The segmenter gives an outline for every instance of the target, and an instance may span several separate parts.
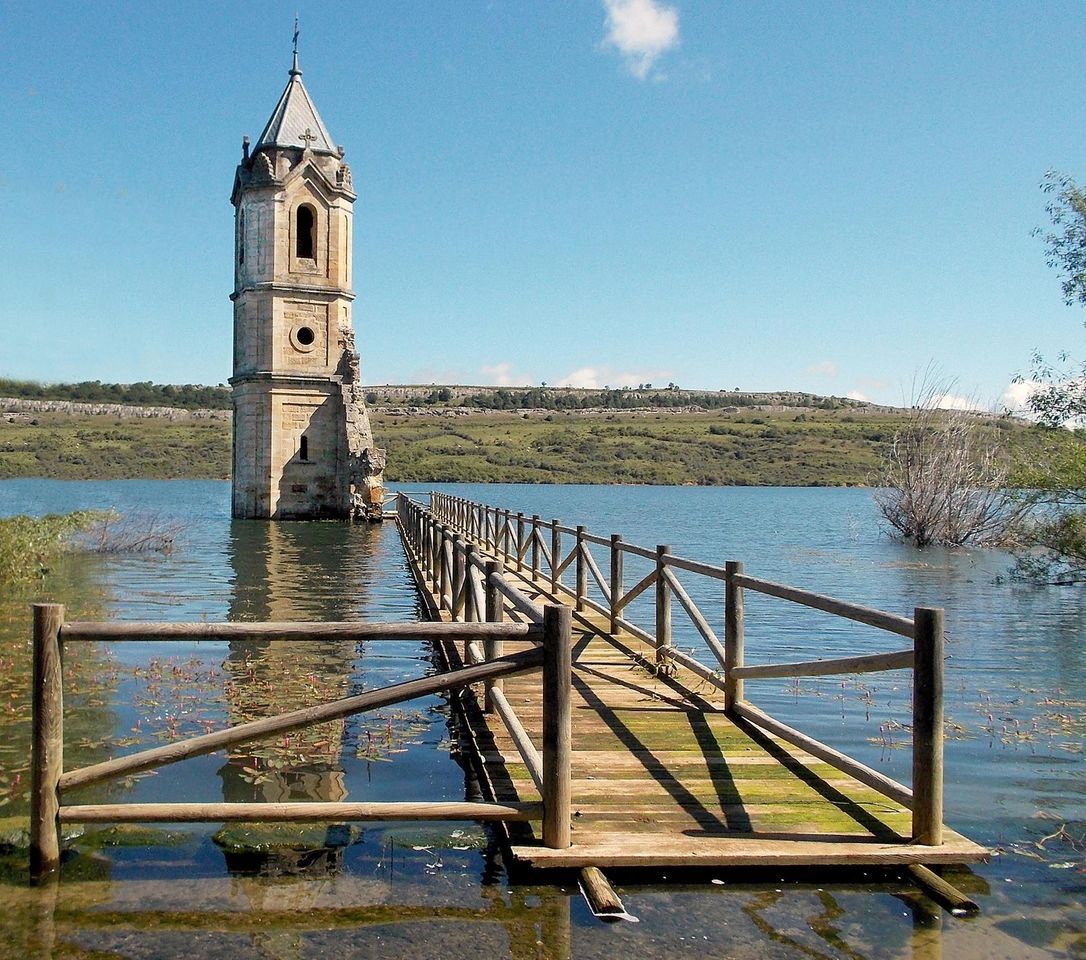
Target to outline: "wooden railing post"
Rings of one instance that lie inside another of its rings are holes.
[[[515,567],[517,572],[521,572],[523,568],[523,557],[525,550],[525,515],[521,512],[517,512],[516,535],[516,562]]]
[[[458,533],[452,533],[452,583],[451,612],[453,621],[463,620],[465,606],[461,595],[465,585],[464,543],[462,536]]]
[[[916,607],[914,611],[913,732],[913,791],[912,838],[917,844],[938,845],[943,844],[943,756],[944,734],[943,704],[944,612],[941,608]]]
[[[501,593],[493,583],[492,578],[502,573],[502,564],[497,561],[487,561],[485,567],[485,599],[486,605],[485,618],[488,623],[501,623],[504,618],[504,613]],[[492,713],[494,709],[493,699],[491,691],[495,689],[502,690],[504,681],[500,678],[485,683],[484,709],[488,713]],[[484,648],[486,659],[491,660],[503,655],[504,641],[498,638],[484,640]]]
[[[548,605],[544,607],[543,716],[542,760],[543,764],[543,842],[547,847],[559,849],[569,848],[571,841],[571,714],[572,612],[565,605]]]
[[[58,783],[63,769],[63,715],[62,660],[59,633],[64,617],[64,606],[57,604],[33,604],[33,638],[30,851],[31,881],[38,882],[59,868],[60,850],[58,815],[59,803]]]
[[[530,535],[531,551],[530,558],[531,578],[534,584],[538,579],[540,572],[540,551],[539,547],[540,533],[539,529],[540,519],[538,515],[533,515],[531,519],[531,531]]]
[[[656,615],[656,636],[657,644],[655,660],[658,671],[669,672],[674,668],[668,658],[672,642],[671,590],[665,575],[666,567],[666,558],[671,552],[670,545],[658,545],[656,551],[655,611]]]
[[[551,529],[551,591],[552,595],[557,596],[558,586],[560,582],[560,577],[558,573],[558,569],[561,561],[561,533],[559,529],[560,525],[559,520],[553,518],[550,525]]]
[[[450,541],[448,529],[443,524],[439,527],[440,549],[440,560],[439,607],[446,606],[451,610],[452,603],[449,597],[451,586],[452,575],[449,548]]]
[[[734,677],[733,669],[744,666],[744,600],[742,587],[735,583],[735,577],[744,574],[744,564],[740,561],[727,561],[725,565],[726,574],[725,599],[725,712],[731,712],[736,703],[744,699],[744,680]]]
[[[620,534],[612,534],[610,540],[610,591],[611,595],[610,604],[610,632],[614,637],[619,631],[619,624],[620,610],[618,606],[624,592],[623,571],[622,538]]]
[[[463,618],[466,622],[478,622],[481,618],[481,612],[475,608],[474,593],[472,586],[472,576],[474,565],[474,559],[477,548],[473,542],[464,542],[464,576],[465,596]]]
[[[441,583],[440,579],[441,557],[441,548],[440,529],[435,517],[432,512],[428,518],[429,534],[429,543],[431,554],[430,574],[433,591],[440,598]]]
[[[575,567],[576,572],[575,591],[575,609],[579,612],[585,609],[584,599],[587,595],[588,585],[588,567],[584,556],[588,546],[585,537],[586,527],[579,524],[576,528],[576,548]]]

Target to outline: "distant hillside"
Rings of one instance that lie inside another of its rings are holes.
[[[642,408],[699,407],[708,410],[760,407],[832,410],[870,406],[859,401],[794,391],[762,392],[683,390],[673,384],[661,389],[644,383],[635,387],[592,389],[559,387],[502,387],[459,385],[374,385],[366,388],[366,402],[376,407],[406,405],[508,411],[531,409],[557,411],[588,409],[620,410]],[[87,403],[194,409],[230,409],[230,389],[224,386],[162,385],[146,382],[119,384],[88,381],[72,384],[49,384],[0,378],[0,398],[54,400]]]
[[[537,409],[489,410],[475,407],[414,405],[401,401],[401,406],[374,406],[373,425],[376,442],[388,451],[388,482],[646,483],[659,484],[822,486],[872,484],[896,432],[907,423],[906,411],[871,408],[807,409],[767,404],[711,410],[676,407],[550,411]],[[162,415],[159,408],[71,403],[63,409],[5,410],[0,400],[0,477],[51,477],[69,479],[160,478],[227,478],[230,470],[230,425],[227,411],[176,411],[176,416]],[[997,431],[1010,466],[1040,463],[1051,444],[1084,444],[1066,431],[1045,431],[1017,420],[988,418],[989,429]],[[24,404],[53,406],[54,401],[19,401]]]

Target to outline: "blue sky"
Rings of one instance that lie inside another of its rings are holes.
[[[1081,106],[1086,100],[1086,4],[1075,3],[734,3],[721,0],[610,0],[245,4],[12,2],[0,7],[2,97],[7,161],[0,172],[0,375],[39,379],[219,383],[231,374],[232,209],[229,194],[243,134],[257,137],[286,82],[295,9],[301,17],[300,53],[305,82],[335,140],[345,146],[355,181],[355,321],[366,382],[635,384],[644,381],[700,388],[800,389],[896,403],[930,361],[960,381],[956,391],[996,402],[1035,349],[1051,355],[1083,344],[1082,310],[1066,307],[1033,228],[1046,222],[1039,180],[1050,167],[1086,178]]]

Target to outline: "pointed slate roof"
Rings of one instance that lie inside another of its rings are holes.
[[[289,73],[290,79],[253,151],[270,146],[304,148],[309,145],[314,151],[335,154],[336,150],[331,137],[301,79],[302,73],[298,66],[297,54],[295,51],[293,65]]]

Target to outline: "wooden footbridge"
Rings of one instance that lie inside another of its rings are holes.
[[[579,868],[592,901],[603,904],[609,888],[598,868],[872,866],[902,866],[943,902],[966,907],[969,902],[927,867],[984,860],[989,852],[943,825],[943,612],[921,607],[909,619],[749,576],[738,561],[716,566],[575,528],[436,493],[427,507],[399,494],[395,514],[413,575],[432,623],[225,623],[65,622],[62,605],[35,604],[30,873],[39,880],[57,876],[61,824],[91,822],[489,820],[503,833],[512,863],[535,869]],[[444,658],[447,671],[116,757],[79,769],[63,770],[63,649],[86,641],[265,640],[431,640]],[[67,796],[81,788],[440,691],[451,691],[462,714],[484,797],[482,801],[227,803],[70,803]],[[912,669],[912,789],[765,714],[744,697],[747,680]],[[744,647],[744,595],[748,590],[852,620],[912,641],[908,647],[881,654],[819,660],[816,644],[808,662],[747,665]],[[723,594],[723,638],[683,585],[692,576],[714,580]],[[672,614],[686,614],[716,661],[708,666],[672,644]],[[630,604],[643,595],[654,598],[654,631],[631,620]],[[631,557],[649,571],[627,588],[624,560]],[[607,549],[606,574],[594,557],[592,547]]]
[[[747,576],[740,561],[715,566],[627,543],[618,534],[607,537],[434,492],[429,509],[401,495],[397,515],[415,579],[433,619],[544,624],[554,620],[557,632],[569,631],[570,683],[549,688],[530,674],[489,682],[478,702],[467,700],[465,713],[481,780],[495,803],[542,803],[552,820],[505,823],[512,859],[529,867],[608,867],[912,865],[919,879],[935,882],[923,866],[986,860],[988,851],[943,825],[943,610],[917,607],[911,619]],[[744,697],[747,680],[913,670],[913,789],[907,787],[765,714]],[[882,654],[753,666],[744,663],[744,591],[754,591],[856,621],[912,641],[909,647]],[[530,650],[535,638],[444,648],[451,668]],[[719,580],[724,602],[724,636],[719,637],[679,576]],[[672,644],[672,615],[677,610],[688,617],[717,661],[708,666]],[[626,619],[628,604],[650,590],[655,597],[655,632]],[[627,555],[651,562],[650,571],[627,589],[622,572]],[[610,568],[604,573],[589,546],[606,549]]]

